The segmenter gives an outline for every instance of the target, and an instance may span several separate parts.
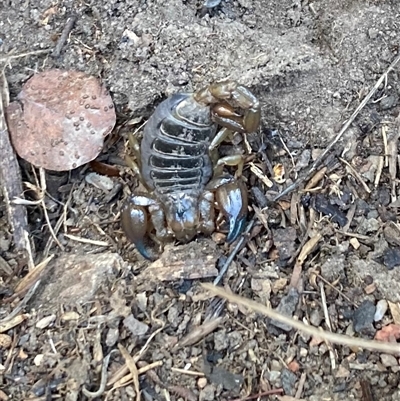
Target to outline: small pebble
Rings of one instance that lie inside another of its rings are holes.
[[[199,389],[203,389],[207,384],[207,379],[204,377],[200,377],[197,382],[197,385]]]
[[[385,314],[388,308],[388,304],[386,300],[382,299],[383,300],[379,300],[376,306],[376,311],[374,317],[374,321],[377,322],[381,320]]]
[[[305,348],[300,348],[300,349],[299,353],[300,357],[304,358],[305,357],[308,355],[308,350]]]
[[[281,300],[276,310],[280,313],[284,315],[292,317],[295,310],[299,301],[299,292],[294,288],[290,288],[288,295],[284,296]],[[280,328],[280,329],[288,332],[293,329],[290,325],[271,319],[270,322],[273,326]]]
[[[40,354],[36,355],[33,361],[35,365],[36,366],[40,366],[42,364],[44,357],[44,355],[43,354]]]
[[[78,320],[80,316],[79,313],[78,313],[74,311],[70,311],[65,313],[61,316],[61,320],[65,321]]]
[[[398,101],[398,100],[397,96],[393,95],[389,95],[389,96],[382,98],[382,100],[380,102],[380,106],[382,110],[388,110],[396,106]]]
[[[368,35],[370,39],[376,39],[378,35],[378,30],[374,28],[370,28],[368,31]]]
[[[295,395],[295,385],[297,381],[297,375],[289,370],[285,368],[284,368],[282,372],[281,377],[282,386],[284,390],[284,394],[290,395],[293,396]]]
[[[10,347],[12,343],[12,339],[9,335],[5,334],[0,334],[0,348],[8,348]]]
[[[318,327],[322,321],[323,318],[321,313],[319,309],[314,309],[311,311],[310,318],[310,322],[313,326]]]
[[[111,327],[108,331],[107,333],[105,342],[108,347],[111,347],[115,345],[119,338],[119,331],[118,327],[116,328]]]
[[[217,6],[221,3],[221,0],[206,0],[204,3],[204,7],[211,8],[213,8]]]
[[[124,326],[134,335],[137,336],[143,336],[149,330],[149,326],[144,323],[143,323],[138,320],[131,314],[132,315],[127,316],[123,321]]]
[[[35,326],[36,326],[36,328],[42,329],[46,328],[56,319],[56,315],[52,314],[54,315],[50,315],[43,318],[38,321]]]
[[[277,381],[281,375],[281,372],[279,371],[271,371],[267,373],[267,377],[270,382],[273,383]]]
[[[388,268],[386,269],[391,270],[396,267],[400,266],[400,247],[395,247],[397,248],[389,248],[384,252],[383,259],[383,264]]]
[[[376,332],[372,324],[374,319],[374,316],[376,311],[376,307],[373,302],[368,300],[364,300],[361,304],[355,311],[353,317],[353,325],[355,332],[360,333],[366,335],[372,335]]]
[[[382,363],[385,367],[398,366],[398,364],[397,360],[393,355],[387,354],[381,354],[380,357]]]

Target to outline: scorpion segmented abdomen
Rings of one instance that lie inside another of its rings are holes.
[[[201,190],[212,176],[212,167],[208,152],[209,143],[215,134],[216,128],[214,124],[205,124],[191,123],[187,118],[183,119],[176,112],[176,106],[183,101],[194,101],[190,95],[184,94],[178,94],[162,102],[148,122],[145,129],[142,144],[142,174],[147,184],[161,195],[176,192]]]

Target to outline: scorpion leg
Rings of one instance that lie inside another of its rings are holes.
[[[131,242],[134,243],[137,249],[144,258],[151,260],[155,260],[157,257],[152,249],[148,245],[148,232],[150,228],[148,214],[146,208],[156,203],[156,200],[147,194],[137,194],[131,196],[124,205],[121,215],[121,224],[124,231]]]
[[[140,167],[140,147],[139,143],[135,137],[132,133],[128,133],[129,144],[131,149],[134,155],[134,158],[130,157],[127,152],[125,155],[125,160],[128,166],[133,172],[135,176],[137,176],[141,183],[147,188],[147,186],[144,180],[143,179]]]
[[[235,174],[235,178],[239,178],[242,174],[244,163],[244,159],[242,155],[238,154],[237,155],[233,155],[227,156],[221,158],[215,163],[214,167],[214,171],[213,175],[215,178],[222,175],[223,173],[223,167],[226,166],[237,166],[237,170]]]
[[[239,236],[243,229],[246,221],[248,201],[246,188],[242,180],[236,180],[230,176],[226,176],[213,179],[206,188],[210,190],[215,190],[215,195],[217,203],[221,211],[225,218],[229,223],[229,231],[227,237],[227,242],[231,243]]]

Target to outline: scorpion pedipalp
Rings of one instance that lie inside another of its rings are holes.
[[[156,258],[151,249],[145,243],[146,233],[147,235],[148,219],[147,212],[144,207],[135,205],[131,203],[127,203],[124,207],[122,211],[121,222],[122,227],[129,240],[134,243],[139,252],[147,259],[151,260],[155,260]]]
[[[236,180],[230,176],[224,176],[212,180],[207,187],[211,188],[215,188],[215,195],[216,201],[221,212],[229,224],[229,229],[227,237],[227,242],[230,243],[234,241],[242,231],[247,218],[248,197],[246,188],[242,180]]]
[[[214,104],[212,108],[212,119],[218,124],[229,129],[234,132],[247,133],[255,131],[259,126],[261,117],[260,104],[256,96],[247,88],[239,84],[235,81],[229,80],[215,83],[197,92],[194,96],[199,103]],[[237,113],[237,109],[243,110],[242,114]]]

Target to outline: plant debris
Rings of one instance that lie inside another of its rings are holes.
[[[36,166],[55,171],[64,171],[76,168],[96,158],[103,148],[104,139],[112,130],[116,122],[116,117],[113,102],[107,90],[101,85],[97,79],[79,71],[66,71],[54,69],[36,74],[25,83],[15,102],[10,103],[7,109],[7,120],[13,145],[19,156]]]

